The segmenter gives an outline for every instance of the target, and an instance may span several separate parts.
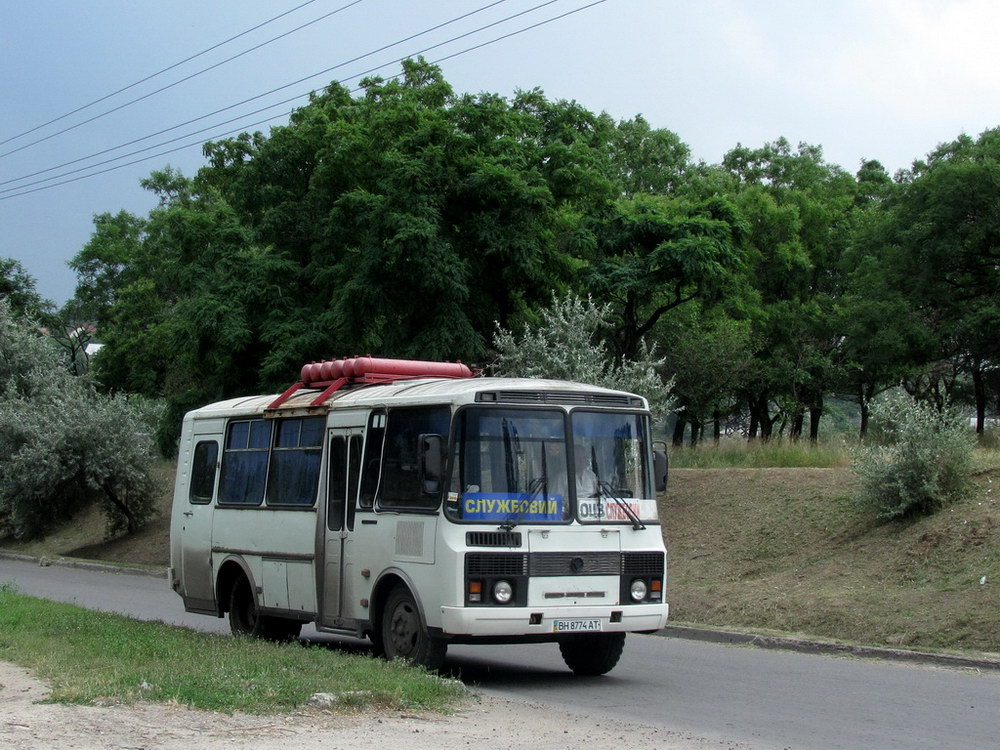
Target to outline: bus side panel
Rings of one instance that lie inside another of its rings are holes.
[[[317,514],[314,509],[302,510],[259,508],[234,508],[218,507],[216,513],[212,544],[213,556],[218,566],[227,556],[237,555],[245,562],[258,588],[258,602],[261,607],[270,610],[315,616],[318,609],[316,600],[315,545]]]

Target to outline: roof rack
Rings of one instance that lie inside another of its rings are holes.
[[[445,378],[456,379],[473,377],[479,374],[461,362],[441,362],[379,358],[365,356],[308,363],[302,367],[299,380],[294,383],[267,408],[276,409],[302,388],[323,388],[322,392],[311,402],[309,406],[318,406],[328,399],[333,393],[348,385],[376,384],[424,378]]]

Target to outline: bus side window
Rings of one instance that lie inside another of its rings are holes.
[[[277,505],[312,506],[315,500],[320,472],[323,433],[326,420],[322,417],[277,419],[275,441],[271,451],[270,464],[267,480],[266,498],[268,506]]]
[[[272,422],[259,419],[247,421],[233,422],[229,425],[223,457],[221,476],[219,486],[219,502],[225,504],[235,504],[259,506],[263,500],[271,439]]]
[[[437,492],[424,493],[420,467],[420,439],[422,435],[434,435],[447,436],[449,428],[450,412],[449,407],[416,407],[393,409],[389,415],[385,438],[384,461],[379,497],[380,507],[405,509],[410,508],[436,508],[440,499],[439,482]],[[439,465],[444,465],[445,440],[437,442],[440,454],[436,458]]]
[[[352,435],[349,440],[348,449],[347,499],[347,530],[353,530],[358,497],[362,451],[362,435]]]
[[[381,461],[386,422],[386,415],[385,411],[380,410],[372,412],[369,421],[362,467],[361,488],[359,499],[359,507],[372,509],[379,482]]]
[[[212,439],[208,441],[200,441],[195,445],[189,496],[190,503],[206,504],[211,502],[213,497],[218,456],[218,443]]]
[[[347,494],[346,467],[345,455],[346,443],[344,437],[338,436],[331,439],[329,460],[328,503],[327,517],[329,530],[338,531],[343,528],[345,498]]]

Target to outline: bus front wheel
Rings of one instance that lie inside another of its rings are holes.
[[[594,676],[606,674],[617,664],[623,652],[626,633],[602,633],[600,634],[584,634],[568,636],[559,641],[560,652],[566,665],[578,676]]]
[[[381,622],[381,645],[384,657],[389,660],[399,658],[425,667],[431,670],[437,670],[443,665],[447,648],[447,644],[442,640],[431,637],[422,623],[414,597],[405,586],[400,585],[392,590],[387,599]]]
[[[289,641],[298,638],[302,626],[301,622],[284,618],[262,615],[260,614],[253,591],[247,578],[244,576],[235,582],[230,594],[229,621],[232,634],[277,641]]]

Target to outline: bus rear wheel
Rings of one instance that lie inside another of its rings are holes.
[[[560,652],[566,665],[578,676],[594,676],[606,674],[617,664],[623,652],[626,633],[602,633],[600,634],[582,634],[565,637],[559,641]]]
[[[448,645],[442,640],[431,637],[422,623],[417,605],[411,591],[401,584],[392,590],[387,599],[381,622],[381,645],[384,657],[389,660],[402,659],[432,670],[439,670],[443,665]]]
[[[260,614],[253,591],[247,578],[243,576],[234,585],[230,594],[229,621],[232,634],[282,642],[298,639],[302,625],[299,621]]]

